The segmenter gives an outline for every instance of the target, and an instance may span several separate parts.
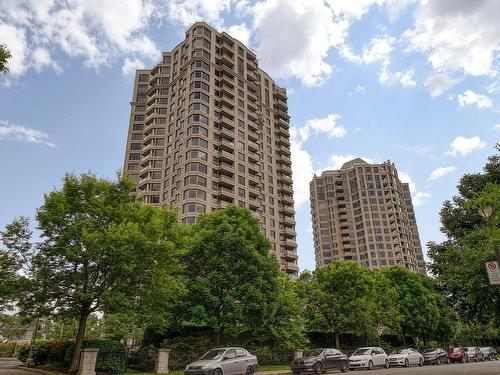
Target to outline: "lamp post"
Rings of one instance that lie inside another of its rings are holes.
[[[494,211],[493,207],[488,205],[488,206],[479,207],[478,210],[479,215],[484,219],[488,227],[489,225],[490,227],[490,219],[493,214]],[[495,247],[496,260],[499,267],[500,265],[500,248],[493,241],[493,244]]]

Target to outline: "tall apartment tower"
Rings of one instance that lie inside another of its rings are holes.
[[[314,177],[310,184],[311,209],[314,237],[316,268],[322,267],[336,260],[342,259],[355,261],[371,269],[399,265],[415,272],[425,273],[425,265],[409,188],[409,184],[400,181],[394,164],[389,161],[379,164],[370,164],[358,158],[344,164],[340,170],[331,170]]]
[[[295,277],[298,271],[289,136],[289,121],[286,90],[277,86],[271,77],[259,68],[256,55],[243,44],[224,32],[220,33],[205,23],[198,22],[187,30],[184,41],[169,52],[164,52],[162,61],[151,69],[136,71],[124,165],[124,173],[137,183],[137,200],[154,205],[175,207],[182,223],[193,224],[199,214],[216,210],[231,204],[247,208],[259,219],[263,231],[271,243],[271,250],[284,271]]]

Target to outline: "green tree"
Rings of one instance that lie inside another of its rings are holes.
[[[29,228],[29,221],[26,217],[21,217],[16,219],[5,227],[4,231],[0,231],[0,242],[3,246],[0,250],[0,312],[7,309],[9,304],[16,300],[26,285],[26,280],[20,273],[28,270],[22,267],[30,267],[28,260],[32,255],[31,232]]]
[[[347,332],[366,332],[366,328],[369,324],[372,305],[371,300],[371,294],[373,282],[369,271],[356,263],[345,261],[335,261],[326,267],[318,269],[310,277],[306,274],[300,278],[307,285],[302,290],[307,300],[305,310],[307,321],[307,327],[309,331],[324,332],[334,336],[336,347],[340,347],[340,334]]]
[[[488,281],[484,263],[495,258],[495,251],[500,245],[500,155],[496,154],[488,158],[483,173],[467,174],[462,177],[458,186],[458,194],[450,201],[445,202],[441,211],[442,232],[447,236],[447,240],[441,243],[428,242],[429,256],[432,260],[429,269],[436,278],[438,286],[448,298],[449,302],[457,312],[462,320],[481,325],[500,324],[500,288],[490,285]],[[494,215],[486,223],[478,213],[477,208],[484,205],[490,205],[494,207]],[[498,144],[495,149],[500,150]]]
[[[399,311],[400,319],[400,330],[406,346],[406,337],[423,338],[426,342],[434,337],[440,316],[440,312],[435,293],[428,288],[427,277],[410,271],[402,267],[390,267],[381,270],[394,289],[397,293],[397,307]]]
[[[34,306],[42,306],[54,316],[78,318],[78,330],[75,341],[75,353],[69,371],[74,372],[78,369],[79,357],[89,316],[95,312],[123,312],[162,297],[162,305],[175,300],[182,289],[176,276],[181,271],[179,250],[172,239],[176,220],[175,213],[134,202],[132,195],[132,184],[126,180],[115,182],[97,178],[90,173],[79,176],[66,175],[63,181],[63,187],[46,195],[44,203],[36,213],[41,239],[31,260],[31,286],[29,292],[23,294],[19,305],[25,313],[31,313]]]
[[[279,268],[276,260],[269,256],[269,243],[261,232],[258,220],[247,210],[233,206],[200,216],[191,229],[192,236],[189,247],[189,251],[185,257],[186,270],[188,279],[188,293],[179,315],[185,322],[211,328],[216,332],[216,344],[220,344],[221,336],[225,333],[240,333],[257,329],[270,319],[277,296]]]
[[[11,52],[6,48],[8,47],[4,44],[0,44],[0,72],[5,74],[9,71],[7,64],[8,64],[8,60],[12,57]]]
[[[278,276],[277,298],[274,302],[274,306],[269,318],[264,323],[260,332],[260,336],[270,341],[272,347],[276,348],[291,349],[302,347],[308,342],[305,336],[304,300],[299,295],[297,282],[286,275],[282,274]]]

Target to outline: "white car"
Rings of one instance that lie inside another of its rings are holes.
[[[383,349],[379,347],[363,347],[355,350],[353,354],[349,358],[349,369],[366,368],[371,370],[376,367],[382,366],[389,369],[389,360],[387,355]]]
[[[388,356],[390,366],[400,366],[407,367],[413,365],[423,366],[424,362],[423,356],[416,350],[411,348],[406,348],[408,349],[403,349],[396,352]]]

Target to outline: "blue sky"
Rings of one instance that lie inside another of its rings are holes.
[[[134,68],[155,65],[162,50],[169,50],[182,40],[185,29],[195,20],[204,20],[242,40],[257,52],[260,66],[274,76],[289,92],[297,228],[301,269],[314,269],[314,259],[308,197],[308,184],[313,175],[324,169],[336,168],[354,156],[374,161],[393,160],[402,178],[411,184],[422,243],[443,238],[439,230],[439,211],[443,201],[455,194],[457,181],[465,173],[480,171],[500,136],[500,8],[495,0],[474,1],[458,0],[264,0],[257,2],[241,0],[74,0],[70,1],[48,0],[17,1],[2,0],[0,4],[0,43],[6,43],[13,53],[9,74],[0,79],[0,227],[19,215],[33,216],[45,193],[58,186],[64,173],[89,171],[111,178],[122,165],[128,122]]]

